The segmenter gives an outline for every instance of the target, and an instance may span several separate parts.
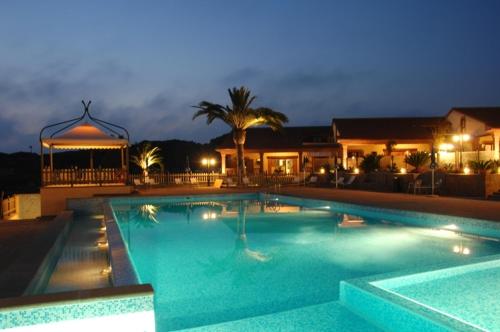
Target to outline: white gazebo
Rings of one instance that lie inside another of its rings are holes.
[[[55,214],[66,208],[66,198],[80,198],[101,195],[125,194],[131,192],[131,186],[128,186],[129,159],[128,155],[129,143],[129,132],[123,127],[94,117],[90,114],[89,107],[91,102],[86,103],[82,101],[84,105],[84,112],[80,117],[46,126],[40,131],[41,167],[41,193],[42,215]],[[88,167],[57,168],[54,164],[54,150],[86,150],[90,152]],[[120,150],[120,166],[111,168],[94,167],[94,154],[95,150]]]
[[[128,153],[129,135],[125,128],[96,118],[90,115],[89,109],[90,101],[86,104],[82,101],[85,107],[84,112],[81,117],[47,126],[40,131],[41,155],[41,187],[48,186],[100,185],[107,184],[126,184],[128,179]],[[55,169],[53,156],[54,150],[90,150],[90,156],[89,167],[80,169],[76,168]],[[121,168],[94,168],[93,150],[119,149],[121,157]],[[49,150],[49,161],[45,162],[45,149]],[[44,133],[53,130],[48,137],[43,137]]]

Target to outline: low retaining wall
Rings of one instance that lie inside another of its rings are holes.
[[[442,184],[438,190],[438,194],[446,196],[477,197],[480,198],[486,198],[494,192],[500,191],[500,174],[458,174],[435,172],[435,181],[442,178]],[[354,183],[348,188],[372,191],[385,192],[407,192],[409,183],[413,182],[416,177],[423,179],[423,186],[429,186],[431,182],[431,172],[419,174],[398,174],[386,172],[374,172],[366,174],[357,174]],[[348,178],[351,174],[345,174],[343,178]]]
[[[67,208],[66,204],[67,199],[76,198],[90,198],[101,195],[125,195],[130,194],[133,190],[133,186],[83,186],[81,187],[44,187],[40,189],[41,201],[41,215],[44,216],[56,215]]]

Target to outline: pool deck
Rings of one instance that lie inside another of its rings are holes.
[[[18,296],[22,295],[24,291],[34,276],[38,268],[65,225],[65,221],[44,218],[44,219],[33,221],[16,221],[0,222],[0,265],[0,298]]]
[[[279,189],[278,193],[288,195],[298,196],[307,198],[331,200],[348,203],[394,209],[407,210],[465,217],[489,220],[494,221],[500,221],[500,202],[465,198],[446,197],[422,195],[417,195],[397,193],[385,193],[343,189],[310,187],[298,186],[284,186]],[[268,192],[272,191],[271,188],[258,187],[240,188],[224,188],[218,189],[203,187],[188,187],[181,186],[175,187],[152,188],[138,191],[137,195],[145,196],[212,194],[236,193],[241,192],[257,192],[261,191]]]

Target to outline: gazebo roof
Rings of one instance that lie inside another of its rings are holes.
[[[120,149],[128,144],[127,140],[122,138],[118,138],[108,135],[100,129],[88,123],[85,123],[74,127],[60,135],[54,137],[42,139],[42,144],[46,147],[51,147],[57,149]]]
[[[86,104],[82,101],[85,107],[83,115],[81,117],[50,125],[43,128],[40,133],[40,141],[43,147],[68,150],[77,149],[120,149],[128,146],[128,131],[123,127],[95,118],[89,114],[89,109],[90,101]],[[42,137],[45,130],[54,131],[49,137]],[[92,124],[87,122],[92,121],[97,125],[107,130],[109,134]],[[77,123],[85,119],[87,117],[86,122],[77,125]]]

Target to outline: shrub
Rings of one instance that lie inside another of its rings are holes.
[[[370,154],[362,157],[363,159],[359,165],[362,170],[366,173],[368,173],[379,169],[380,167],[380,160],[381,160],[383,156],[381,155],[377,155],[376,153],[372,153]]]
[[[453,163],[444,163],[439,166],[440,170],[444,172],[453,172],[455,167]]]
[[[471,161],[469,162],[469,166],[475,171],[473,172],[478,172],[483,173],[493,168],[494,164],[495,163],[491,160],[486,160],[488,161],[482,160],[478,161]]]
[[[430,156],[428,152],[422,151],[418,151],[412,153],[405,157],[405,163],[406,163],[414,167],[414,171],[418,173],[419,173],[422,167],[426,165],[429,161],[430,160]]]

